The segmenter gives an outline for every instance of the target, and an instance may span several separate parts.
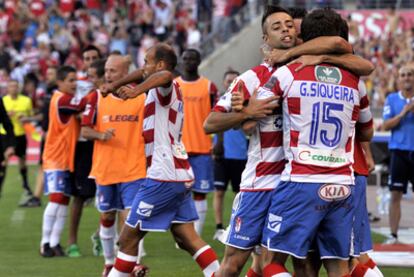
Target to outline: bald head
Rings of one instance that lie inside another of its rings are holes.
[[[128,60],[123,56],[121,55],[110,55],[107,60],[105,64],[105,80],[107,83],[111,83],[115,81],[116,80],[120,79],[128,74],[129,64]]]

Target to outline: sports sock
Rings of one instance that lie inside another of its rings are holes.
[[[32,195],[33,194],[28,184],[27,173],[27,167],[25,167],[20,169],[20,173],[23,181],[23,189],[30,195]]]
[[[264,267],[263,272],[263,277],[291,277],[291,275],[284,266],[276,263],[272,263]]]
[[[367,266],[360,263],[358,263],[355,267],[351,273],[351,276],[354,277],[377,277],[377,275],[372,269]]]
[[[196,210],[199,217],[199,220],[196,221],[194,226],[197,233],[197,234],[201,235],[205,221],[206,216],[208,207],[207,204],[207,200],[205,199],[203,200],[196,200],[194,201]]]
[[[139,241],[138,248],[138,253],[136,263],[139,264],[141,263],[141,258],[146,255],[144,248],[144,239],[142,239]]]
[[[50,242],[50,238],[53,227],[56,219],[56,215],[58,210],[59,204],[53,202],[49,202],[46,207],[44,211],[43,217],[42,228],[42,232],[41,245],[45,244]]]
[[[217,259],[217,256],[213,249],[208,245],[206,245],[197,250],[198,251],[193,255],[193,259],[197,262],[199,266],[202,270],[205,277],[211,277],[219,268],[219,263]]]
[[[50,247],[54,247],[58,245],[59,244],[61,235],[64,228],[65,223],[68,211],[68,206],[66,205],[58,204],[58,208],[57,210],[55,222],[54,222],[52,230],[50,237]]]
[[[99,236],[100,236],[102,244],[103,252],[106,266],[107,265],[114,264],[115,254],[114,246],[115,232],[116,234],[115,225],[115,221],[109,220],[103,220],[101,219]],[[134,260],[135,264],[136,260]]]
[[[114,266],[111,271],[108,277],[129,277],[131,272],[132,272],[136,264],[137,258],[137,256],[132,256],[124,253],[120,251],[118,251],[117,257]]]
[[[375,262],[370,258],[364,265],[365,265],[370,268],[376,273],[378,277],[384,277],[384,276],[380,270]]]
[[[1,194],[1,193],[3,185],[6,175],[6,167],[3,165],[1,165],[1,160],[0,162],[0,196]]]
[[[263,276],[257,273],[251,268],[249,268],[248,272],[247,272],[245,277],[261,277]]]

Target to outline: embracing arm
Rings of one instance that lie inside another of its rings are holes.
[[[166,87],[170,86],[174,78],[172,72],[165,70],[154,73],[150,76],[144,81],[136,86],[135,88],[121,87],[117,93],[119,97],[123,99],[134,98],[141,94],[146,92],[153,88],[160,87]]]
[[[211,112],[206,119],[203,126],[205,133],[208,134],[220,132],[224,131],[239,125],[250,117],[246,113],[236,112],[222,113],[224,112]]]

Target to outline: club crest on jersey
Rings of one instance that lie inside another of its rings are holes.
[[[338,201],[343,200],[349,197],[351,193],[351,189],[348,185],[336,184],[324,184],[319,188],[318,193],[319,197],[324,200],[329,202],[334,201]]]
[[[268,219],[268,224],[267,228],[272,231],[278,233],[280,232],[281,225],[283,218],[279,216],[275,215],[271,213],[270,212]]]
[[[315,69],[315,76],[318,81],[323,82],[336,84],[340,84],[340,83],[342,79],[342,75],[340,71],[337,67],[320,66],[316,66]]]
[[[234,220],[236,221],[235,224],[235,232],[237,233],[239,232],[241,228],[242,220],[240,217],[238,217]]]
[[[143,201],[140,201],[139,206],[138,204],[137,214],[142,215],[140,216],[150,217],[152,213],[152,211],[154,207],[154,205],[149,204]]]

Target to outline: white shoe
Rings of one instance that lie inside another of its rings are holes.
[[[401,242],[397,240],[399,239],[392,236],[389,237],[382,243],[385,244],[400,244]]]

